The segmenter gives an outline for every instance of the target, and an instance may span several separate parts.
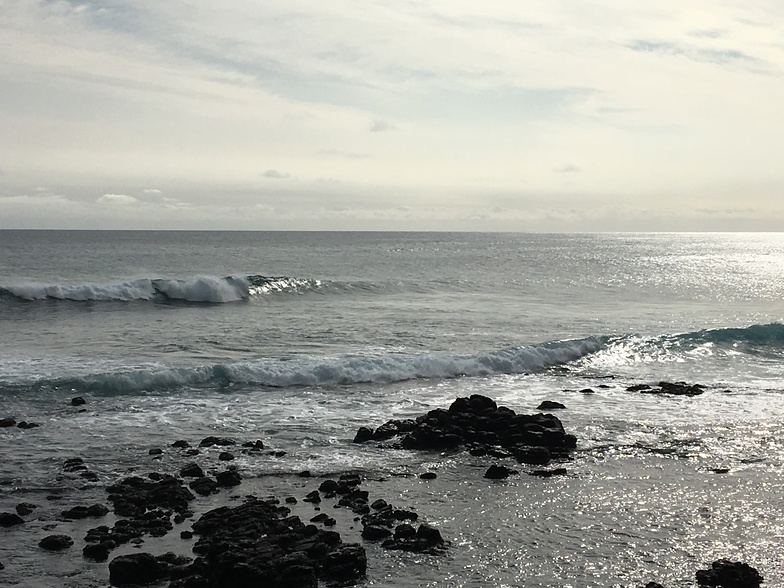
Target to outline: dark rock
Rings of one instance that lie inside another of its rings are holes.
[[[153,456],[158,455],[162,455],[164,451],[160,448],[151,448],[148,452],[149,455]]]
[[[62,512],[61,514],[64,518],[77,520],[89,517],[101,517],[108,514],[109,510],[106,506],[99,504],[94,504],[89,507],[83,506],[77,506]]]
[[[288,452],[281,450],[277,450],[275,451],[271,451],[267,454],[274,457],[281,457],[285,456]]]
[[[88,544],[84,547],[82,552],[84,557],[88,559],[100,562],[107,561],[110,551],[116,547],[116,543],[110,540],[106,540],[101,542]]]
[[[660,584],[655,582],[648,582],[650,583],[646,584],[645,588],[663,588],[665,587]]]
[[[11,417],[7,417],[5,418],[0,419],[0,427],[11,427],[16,425],[16,420]]]
[[[29,503],[21,503],[16,505],[15,509],[18,515],[22,516],[26,516],[32,513],[37,506],[33,504]]]
[[[189,487],[200,496],[207,496],[211,494],[219,492],[219,487],[217,481],[209,477],[205,476],[203,477],[197,478],[189,483]]]
[[[14,513],[2,512],[4,513],[0,513],[0,527],[10,527],[18,525],[24,523],[24,521],[18,514]]]
[[[528,473],[529,475],[546,478],[559,475],[564,475],[568,473],[565,468],[556,468],[551,470],[534,470]]]
[[[392,536],[392,531],[387,528],[381,526],[373,525],[365,525],[361,534],[364,539],[371,541],[377,541],[388,538]]]
[[[209,436],[200,441],[199,447],[224,446],[236,445],[236,442],[232,439],[213,436]]]
[[[437,474],[433,472],[425,472],[419,476],[421,478],[419,479],[427,480],[437,479]]]
[[[157,481],[152,481],[137,477],[127,478],[108,487],[109,499],[113,504],[115,513],[119,516],[139,517],[145,514],[147,510],[158,509],[169,509],[182,514],[188,512],[188,503],[196,498],[192,493],[183,486],[182,480],[168,475]]]
[[[646,385],[638,385],[627,388],[628,391],[638,391],[644,394],[660,394],[684,396],[695,396],[704,393],[704,387],[700,384],[694,384],[690,385],[684,382],[671,382],[661,381],[656,388]]]
[[[168,576],[165,566],[149,553],[138,553],[128,555],[118,556],[109,563],[110,583],[114,586],[126,586],[151,584],[160,581]]]
[[[340,535],[334,531],[320,530],[315,525],[305,525],[296,517],[287,516],[289,512],[286,507],[278,506],[278,501],[252,499],[235,508],[222,507],[206,513],[193,526],[194,532],[200,536],[193,549],[200,557],[187,568],[188,583],[181,586],[230,586],[240,588],[256,586],[267,586],[271,588],[284,588],[293,587],[314,588],[321,582],[347,584],[355,583],[364,575],[367,564],[364,550],[361,546],[342,543]]]
[[[185,455],[189,456],[193,456],[200,455],[200,450],[195,448],[190,448],[192,449],[188,449],[185,451]]]
[[[510,469],[506,467],[493,464],[488,469],[485,473],[483,477],[490,479],[505,479],[511,475],[518,473],[517,471]]]
[[[197,464],[194,462],[190,462],[192,463],[187,464],[180,470],[179,475],[182,477],[195,477],[199,478],[205,476],[203,469]]]
[[[307,494],[303,500],[306,502],[308,502],[316,504],[321,502],[321,497],[318,491],[316,490],[315,490]]]
[[[299,502],[298,501],[295,497],[291,496],[285,498],[285,502],[288,504],[296,504]]]
[[[178,440],[173,443],[172,442],[172,447],[179,448],[186,448],[190,447],[190,443],[186,440]]]
[[[311,472],[307,470],[306,470],[299,472],[297,475],[302,478],[310,478],[311,476]]]
[[[265,448],[264,444],[260,439],[255,441],[242,443],[242,447],[251,449],[249,451],[259,451]]]
[[[578,391],[580,392],[580,393],[588,395],[590,394],[594,394],[595,392],[593,389],[589,388],[585,388]],[[609,386],[605,385],[599,385],[599,388],[609,388]]]
[[[98,476],[96,473],[88,471],[84,471],[79,474],[81,478],[94,482],[98,480]]]
[[[328,479],[321,483],[319,487],[319,491],[326,493],[337,493],[338,487],[338,483],[336,480]]]
[[[180,532],[180,537],[185,540],[189,540],[189,539],[193,538],[194,534],[192,531],[185,530]]]
[[[358,430],[353,440],[354,443],[363,443],[372,439],[373,439],[373,431],[370,427],[362,426]]]
[[[86,404],[86,400],[82,397],[81,396],[77,396],[77,397],[72,398],[70,402],[71,406],[79,406],[84,405]]]
[[[60,551],[71,547],[74,543],[73,539],[66,535],[50,535],[43,538],[39,543],[39,547],[52,551]]]
[[[79,457],[74,458],[70,458],[65,461],[63,467],[63,471],[71,473],[69,472],[83,471],[87,469],[87,467],[84,463],[83,458]]]
[[[561,403],[553,401],[546,400],[541,402],[537,409],[540,410],[545,410],[564,409],[567,407]]]
[[[19,428],[25,430],[40,427],[39,423],[32,422],[22,421],[17,424],[18,429]]]
[[[235,459],[235,457],[232,453],[228,452],[221,452],[219,455],[218,459],[222,461],[231,461]]]
[[[242,479],[240,475],[237,471],[233,470],[229,470],[220,472],[215,476],[217,484],[222,487],[231,487],[235,486],[240,485]]]
[[[708,586],[720,586],[724,588],[758,588],[764,580],[757,570],[747,564],[739,562],[732,562],[725,559],[712,562],[711,569],[707,570],[699,570],[695,573],[698,584]]]
[[[724,474],[729,473],[730,469],[728,468],[709,468],[708,472],[709,471],[713,473],[720,474]]]
[[[382,510],[388,507],[389,506],[387,502],[385,500],[381,499],[377,499],[377,500],[373,502],[370,506],[372,509],[377,510]]]
[[[382,440],[395,436],[402,436],[398,445],[404,449],[435,450],[439,451],[466,448],[474,455],[491,455],[501,457],[515,456],[520,462],[536,464],[547,464],[552,458],[565,458],[576,445],[576,437],[566,433],[559,419],[551,414],[519,415],[509,408],[497,406],[494,400],[480,395],[474,395],[467,398],[457,398],[447,410],[439,409],[432,410],[413,421],[390,420],[374,431],[372,439]],[[367,439],[367,431],[359,434],[361,439]]]

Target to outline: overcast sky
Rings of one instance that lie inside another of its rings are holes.
[[[599,0],[332,0],[321,2],[294,0],[110,0],[82,1],[0,0],[0,228],[322,229],[592,231],[619,230],[779,230],[784,228],[784,3],[779,0]]]

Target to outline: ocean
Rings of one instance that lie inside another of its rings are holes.
[[[322,477],[358,471],[371,494],[414,510],[450,543],[444,554],[427,555],[385,550],[361,539],[348,512],[335,529],[368,549],[368,572],[362,586],[638,587],[655,580],[668,587],[695,585],[694,572],[721,558],[750,563],[766,578],[766,587],[784,586],[784,473],[784,234],[575,234],[49,231],[0,230],[0,416],[40,424],[37,428],[0,427],[0,512],[12,512],[21,501],[38,506],[22,525],[0,530],[0,585],[27,586],[108,586],[107,566],[81,558],[82,536],[96,521],[64,521],[58,513],[70,505],[106,501],[106,486],[126,476],[154,471],[176,473],[190,458],[170,447],[176,439],[197,442],[208,435],[264,440],[264,456],[236,455],[243,483],[234,493],[302,497]],[[351,443],[358,427],[417,416],[474,393],[488,396],[520,413],[534,413],[543,399],[565,404],[556,414],[579,442],[562,476],[529,476],[530,466],[508,463],[520,472],[501,482],[483,478],[490,459],[461,452],[421,452]],[[189,553],[190,544],[176,536],[120,547],[111,556],[137,551]],[[699,396],[647,394],[627,388],[664,381],[704,385]],[[37,542],[50,533],[69,533],[77,544],[68,552],[44,554]],[[80,456],[97,478],[89,481],[62,470],[64,461]],[[198,501],[200,511],[233,500],[230,490]],[[204,452],[195,458],[205,467],[218,468],[217,453]],[[86,399],[83,413],[69,403],[77,395]],[[436,480],[421,480],[422,472],[435,472]],[[308,469],[316,481],[297,476]]]

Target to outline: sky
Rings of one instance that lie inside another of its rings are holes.
[[[784,229],[784,3],[778,0],[661,0],[653,3],[624,0],[332,0],[325,2],[294,0],[90,0],[84,1],[0,0],[0,228],[326,230],[632,231],[775,231]]]

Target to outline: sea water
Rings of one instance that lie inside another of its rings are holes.
[[[316,477],[358,470],[370,493],[415,510],[451,543],[444,556],[423,556],[387,551],[369,543],[366,586],[640,586],[655,580],[667,586],[693,586],[695,571],[720,558],[746,561],[762,572],[769,586],[784,586],[782,466],[784,459],[784,234],[553,234],[0,231],[0,416],[40,423],[38,429],[0,428],[0,512],[26,501],[39,506],[21,527],[0,530],[0,584],[27,586],[105,586],[107,566],[81,559],[82,533],[98,523],[65,523],[57,514],[66,507],[107,498],[103,487],[132,473],[180,470],[184,457],[168,448],[176,438],[196,442],[207,434],[261,440],[276,454],[236,459],[244,480],[237,493],[293,495],[314,489],[295,474],[307,469]],[[489,460],[460,453],[411,452],[350,443],[359,426],[412,417],[472,394],[483,394],[519,412],[533,412],[545,398],[566,404],[558,416],[579,441],[566,475],[542,480],[515,463],[520,473],[500,483],[482,478]],[[661,381],[701,383],[706,392],[693,398],[643,394],[626,388]],[[41,537],[59,531],[75,536],[73,553],[46,555],[36,546]],[[63,472],[63,461],[80,455],[99,479],[92,483]],[[85,413],[68,405],[74,395],[86,398]],[[354,523],[349,517],[338,528],[350,541]],[[148,541],[141,549],[154,552],[173,547]],[[202,509],[226,500],[226,494],[201,501]],[[436,481],[420,480],[423,471],[436,472]],[[149,456],[150,448],[165,448],[160,459]],[[205,451],[205,467],[217,459]]]

